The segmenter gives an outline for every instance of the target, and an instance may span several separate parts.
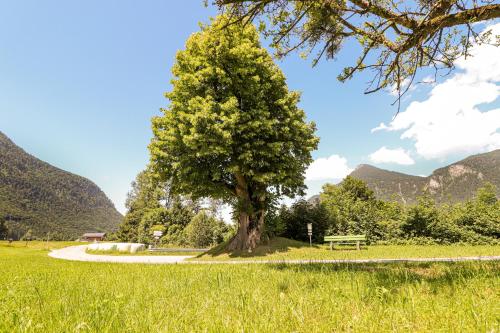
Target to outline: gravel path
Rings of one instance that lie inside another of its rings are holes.
[[[190,258],[193,256],[167,256],[153,255],[149,256],[119,255],[101,255],[89,254],[85,252],[88,245],[80,245],[78,246],[73,246],[51,251],[48,256],[55,258],[76,261],[99,262],[122,263],[135,263],[158,264],[173,264],[181,262],[186,258]]]
[[[450,262],[473,261],[487,261],[500,260],[500,256],[479,256],[444,258],[409,258],[387,259],[339,259],[309,260],[243,260],[221,261],[214,260],[212,261],[184,261],[188,258],[192,258],[194,256],[161,256],[157,255],[151,256],[122,256],[100,255],[89,254],[85,252],[87,245],[82,245],[78,246],[73,246],[51,251],[48,255],[54,258],[77,261],[98,262],[123,263],[167,264],[175,264],[179,263],[188,264],[284,264],[336,263],[351,263],[355,264],[364,263],[390,263],[413,262]]]

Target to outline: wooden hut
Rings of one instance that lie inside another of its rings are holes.
[[[93,242],[94,241],[103,241],[106,235],[106,233],[86,233],[82,236],[82,240],[85,241]]]

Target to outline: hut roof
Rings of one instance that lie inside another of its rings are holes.
[[[82,236],[84,237],[88,237],[86,238],[93,237],[103,237],[107,234],[105,233],[86,233]]]

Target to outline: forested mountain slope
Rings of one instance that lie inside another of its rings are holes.
[[[7,136],[0,132],[0,218],[6,221],[12,237],[21,237],[30,228],[34,237],[45,237],[49,231],[53,237],[69,239],[79,237],[82,233],[92,231],[100,231],[107,232],[116,230],[121,221],[122,217],[113,204],[99,188],[90,180],[57,168],[34,157],[13,143]]]
[[[365,181],[380,199],[394,199],[404,203],[414,203],[417,197],[425,193],[430,194],[438,203],[463,201],[472,198],[477,189],[487,182],[494,184],[497,188],[497,195],[500,195],[500,150],[495,150],[490,152],[471,156],[448,166],[435,170],[430,176],[426,177],[413,176],[381,169],[368,165],[360,165],[352,172],[351,176]]]

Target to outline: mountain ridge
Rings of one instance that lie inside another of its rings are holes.
[[[386,200],[395,200],[407,204],[416,202],[416,198],[427,193],[439,203],[453,203],[467,200],[472,198],[477,190],[487,181],[497,186],[497,195],[500,195],[500,148],[486,153],[473,155],[449,165],[436,169],[428,177],[416,176],[387,170],[366,164],[359,165],[350,175],[366,182],[369,188],[373,190],[378,198]]]
[[[58,168],[47,163],[26,152],[0,131],[0,219],[5,219],[14,239],[22,236],[28,229],[32,230],[33,236],[38,237],[46,236],[49,231],[55,237],[68,239],[75,238],[88,231],[99,231],[108,232],[116,230],[123,216],[116,209],[113,204],[96,184],[83,177]]]

